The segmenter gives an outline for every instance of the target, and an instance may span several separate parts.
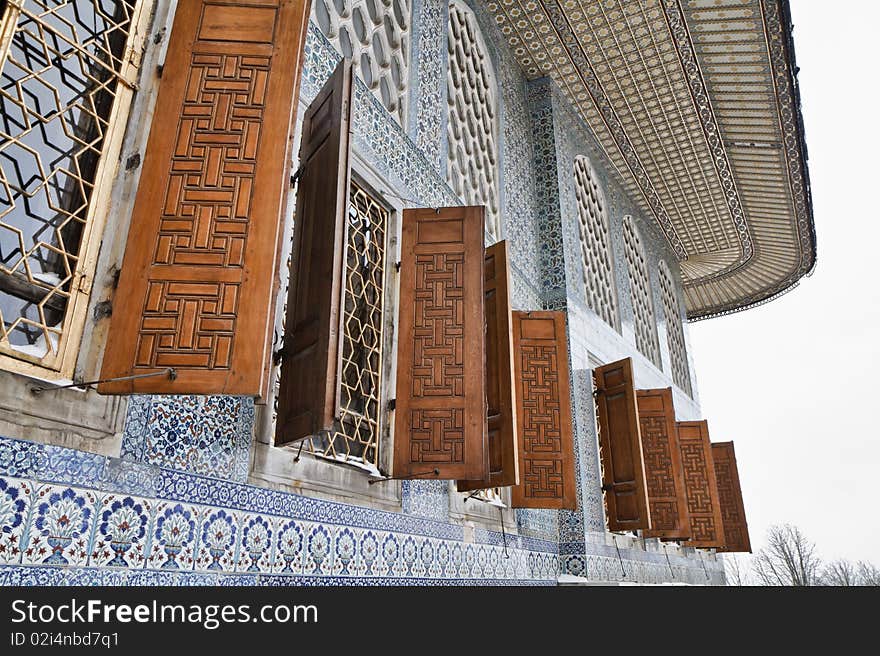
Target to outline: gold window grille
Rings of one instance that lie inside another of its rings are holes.
[[[0,245],[0,368],[54,379],[71,378],[86,318],[87,304],[129,108],[153,0],[10,0],[0,3]]]
[[[499,507],[506,508],[507,506],[503,499],[501,487],[495,487],[478,490],[468,495],[469,497],[479,499],[485,502]]]
[[[379,467],[382,408],[381,391],[384,338],[383,330],[386,275],[386,238],[390,212],[357,183],[352,182],[350,189],[345,267],[345,281],[341,343],[339,419],[333,431],[306,438],[308,451],[318,457],[351,464],[378,473]],[[277,417],[278,390],[280,385],[280,375],[276,375],[272,424],[274,428]],[[280,336],[275,343],[282,343]]]

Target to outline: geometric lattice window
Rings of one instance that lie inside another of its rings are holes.
[[[574,163],[575,185],[579,222],[585,292],[590,308],[612,327],[617,328],[617,312],[609,234],[609,222],[605,198],[592,165],[586,157],[577,156]]]
[[[71,375],[85,319],[85,312],[112,181],[136,72],[135,57],[143,37],[142,21],[149,15],[150,3],[137,0],[27,0],[6,4],[0,24],[0,225],[0,361],[3,367],[65,377]]]
[[[651,295],[645,251],[639,233],[630,216],[625,216],[623,226],[624,246],[631,297],[634,315],[634,329],[637,349],[654,363],[658,368],[662,368],[655,322],[654,310]]]
[[[311,452],[317,455],[377,470],[379,463],[379,446],[381,411],[380,393],[383,350],[384,293],[386,268],[385,251],[389,212],[354,182],[351,186],[347,244],[345,256],[345,284],[341,349],[340,421],[333,431],[309,438]]]
[[[661,260],[659,270],[659,279],[664,317],[667,328],[668,345],[670,354],[673,381],[691,397],[692,393],[680,308],[675,291],[672,275],[665,262]]]
[[[486,205],[486,229],[492,243],[500,238],[500,223],[497,160],[497,124],[496,81],[489,55],[472,10],[457,0],[449,4],[447,93],[448,120],[447,125],[448,148],[447,181],[455,192],[468,205]]]
[[[401,125],[405,124],[409,67],[410,0],[315,0],[312,9],[312,16],[322,32],[344,56],[352,59],[359,77]]]

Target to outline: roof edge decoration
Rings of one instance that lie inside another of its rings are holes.
[[[597,138],[611,168],[619,174],[624,188],[645,216],[653,216],[680,263],[689,320],[697,320],[743,310],[776,298],[815,268],[816,242],[789,3],[783,0],[488,0],[487,5],[528,78],[551,76]]]

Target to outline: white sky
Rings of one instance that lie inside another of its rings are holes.
[[[788,294],[764,306],[733,315],[689,325],[703,412],[715,442],[734,439],[753,550],[763,546],[768,525],[788,521],[798,526],[815,542],[823,558],[867,559],[880,566],[880,391],[876,386],[880,381],[880,230],[878,192],[880,102],[877,47],[880,42],[880,3],[864,0],[835,3],[819,0],[791,0],[795,42],[817,234],[818,265],[813,275]]]

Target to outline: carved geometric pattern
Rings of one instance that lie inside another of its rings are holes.
[[[340,53],[354,62],[356,73],[399,124],[404,125],[407,111],[407,100],[409,76],[410,26],[411,17],[410,0],[316,0],[312,6],[312,18],[317,24],[321,31]]]
[[[229,367],[236,320],[239,283],[215,283],[160,281],[150,281],[141,320],[135,364],[139,367],[177,367],[223,369]]]
[[[438,463],[464,463],[464,412],[461,408],[444,410],[411,410],[411,433],[410,462],[427,464]]]
[[[670,449],[670,441],[666,431],[667,421],[662,417],[640,416],[640,428],[649,497],[675,497],[676,491]],[[652,519],[653,521],[655,504],[651,503]]]
[[[112,179],[97,175],[108,150],[114,143],[106,135],[126,121],[127,103],[113,102],[120,94],[121,73],[129,58],[122,57],[132,31],[132,19],[139,7],[137,0],[119,0],[112,2],[57,0],[51,1],[0,2],[0,30],[10,39],[0,74],[0,353],[58,370],[71,325],[71,311],[82,317],[86,310],[85,303],[76,303],[78,279],[92,264],[80,260],[87,242],[100,241],[101,235],[91,233],[95,213],[105,208],[91,206],[101,190],[95,181]]]
[[[734,552],[750,552],[751,548],[741,490],[737,469],[733,442],[717,443],[712,445],[712,455],[716,476],[716,488],[718,493],[722,524],[724,532],[724,550]]]
[[[639,233],[634,224],[631,216],[625,216],[623,224],[624,247],[628,278],[630,285],[630,295],[633,308],[635,337],[638,350],[660,368],[661,364],[647,264],[644,247]]]
[[[675,383],[690,396],[692,392],[681,315],[671,272],[665,262],[661,260],[659,268],[659,279],[662,303],[667,332],[667,338],[671,361],[672,377]]]
[[[743,528],[745,521],[739,511],[739,495],[734,489],[730,462],[715,458],[715,467],[718,492],[725,534],[725,544],[729,546],[747,544],[749,539],[744,533]]]
[[[680,446],[683,472],[687,490],[688,510],[692,516],[692,525],[696,520],[695,513],[712,513],[712,502],[704,448],[701,442],[689,442],[681,441]],[[693,539],[698,539],[695,535]]]
[[[169,177],[154,264],[238,267],[243,265],[254,178],[270,62],[269,57],[194,54]]]
[[[496,80],[485,43],[473,13],[461,0],[453,0],[449,6],[447,90],[448,121],[447,126],[448,151],[447,180],[457,195],[469,205],[486,205],[486,229],[491,243],[500,238],[500,227],[497,141],[498,125],[496,94]]]
[[[412,397],[461,397],[464,393],[464,334],[463,315],[464,291],[463,287],[464,253],[440,253],[431,255],[416,255],[416,284],[413,307],[414,325],[412,388]]]
[[[676,502],[660,501],[652,501],[650,507],[652,530],[674,530],[679,527],[680,517]],[[648,480],[650,494],[650,477]]]
[[[584,285],[589,306],[612,327],[617,328],[617,309],[609,234],[609,224],[606,200],[595,171],[590,161],[585,156],[576,156],[574,166],[575,186],[579,219]]]
[[[557,347],[553,346],[522,345],[520,349],[521,359],[522,418],[524,451],[528,456],[522,461],[524,494],[527,498],[563,498],[563,467]]]

